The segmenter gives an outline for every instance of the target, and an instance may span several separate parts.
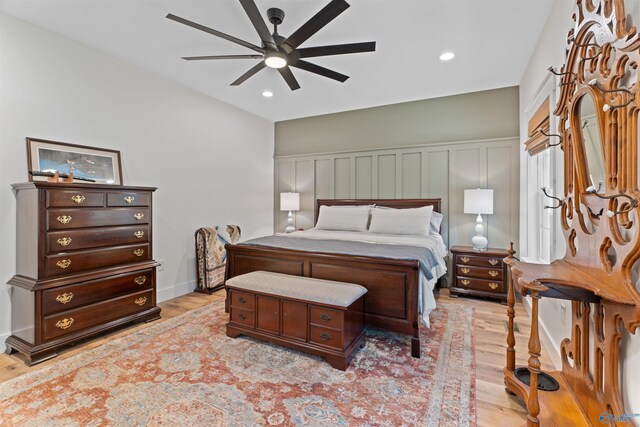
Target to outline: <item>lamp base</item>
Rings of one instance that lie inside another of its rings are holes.
[[[294,220],[292,211],[289,211],[288,216],[288,224],[286,228],[285,229],[285,233],[290,233],[296,231],[294,224]]]
[[[484,229],[482,217],[479,213],[476,219],[476,224],[475,229],[476,235],[472,237],[471,241],[474,251],[486,251],[488,246],[488,239],[484,235]]]
[[[286,233],[290,233],[296,231],[295,227],[291,226],[287,226],[284,231]]]

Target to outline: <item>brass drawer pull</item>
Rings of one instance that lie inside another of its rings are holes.
[[[139,276],[135,278],[134,281],[136,284],[141,285],[145,283],[147,279],[147,277],[145,276]]]
[[[84,202],[85,198],[86,197],[79,195],[81,194],[77,194],[70,199],[74,201],[75,202],[79,205],[80,203]]]
[[[56,264],[59,268],[64,269],[68,268],[71,264],[73,262],[69,259],[65,259],[57,262]]]
[[[57,243],[61,245],[62,246],[68,246],[72,241],[72,239],[67,237],[65,237],[57,239]]]
[[[68,328],[74,323],[74,319],[72,318],[66,318],[64,319],[59,321],[54,325],[57,327],[64,330]]]
[[[499,285],[496,283],[491,282],[491,283],[488,284],[489,287],[494,290],[498,288]]]
[[[126,196],[125,198],[124,196],[124,201],[129,204],[133,203],[135,200],[135,198],[131,196]]]
[[[278,312],[273,312],[273,318],[276,319],[278,318]]]
[[[499,272],[494,270],[490,270],[489,273],[489,275],[493,277],[497,277],[500,273]]]
[[[246,320],[247,316],[243,313],[241,313],[240,312],[239,317],[241,320]]]
[[[332,336],[329,334],[325,332],[321,332],[323,333],[320,333],[320,338],[326,341],[328,341],[332,339]]]
[[[468,268],[461,268],[462,273],[466,274],[470,272],[470,269]]]
[[[59,222],[62,224],[67,224],[71,222],[72,218],[71,216],[63,215],[64,216],[59,216],[56,218],[58,222]]]
[[[146,297],[140,297],[134,301],[135,304],[139,306],[143,306],[146,303],[147,299]]]
[[[461,282],[462,285],[467,286],[470,284],[470,281],[465,279],[462,279]]]
[[[463,263],[468,263],[470,260],[470,258],[466,257],[465,258],[464,256],[460,258]]]
[[[144,214],[140,212],[134,214],[134,218],[136,218],[138,220],[142,220],[144,218]]]
[[[136,231],[134,234],[135,237],[140,239],[141,238],[144,236],[144,232],[142,231]]]
[[[138,256],[139,257],[143,255],[144,254],[144,250],[142,249],[137,249],[133,251],[134,255]]]
[[[56,297],[55,300],[62,304],[66,304],[72,300],[74,296],[75,295],[71,292],[69,293],[64,293]]]
[[[238,301],[242,304],[246,303],[247,301],[244,297],[240,296],[238,299]]]
[[[333,318],[331,316],[326,313],[321,313],[320,318],[325,321],[329,321]]]

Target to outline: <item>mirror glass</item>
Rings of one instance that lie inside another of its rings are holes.
[[[579,126],[581,126],[582,137],[587,166],[588,173],[592,179],[596,189],[597,189],[600,182],[604,184],[605,180],[604,161],[600,138],[600,133],[595,112],[595,106],[592,97],[588,94],[581,97],[579,108]]]

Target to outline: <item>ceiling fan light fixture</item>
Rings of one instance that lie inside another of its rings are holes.
[[[286,55],[281,52],[270,52],[265,55],[265,63],[268,67],[277,69],[285,67],[287,63]]]

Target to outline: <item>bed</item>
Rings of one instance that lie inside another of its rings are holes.
[[[445,258],[447,250],[439,233],[430,238],[413,236],[371,236],[371,233],[321,231],[314,229],[306,231],[251,240],[240,244],[228,244],[225,280],[248,272],[260,270],[360,284],[368,289],[365,301],[365,325],[411,335],[411,353],[413,357],[420,357],[420,342],[421,310],[423,319],[428,326],[428,314],[435,306],[434,289],[446,270]],[[433,206],[433,212],[441,212],[441,199],[318,199],[316,203],[316,223],[321,206],[345,206],[370,205],[400,209]],[[351,249],[355,248],[366,255],[356,255],[336,249],[340,244],[336,241],[341,241]],[[427,265],[423,258],[427,255],[436,260]],[[412,248],[420,253],[413,257]],[[378,254],[383,250],[388,252],[383,255]]]

